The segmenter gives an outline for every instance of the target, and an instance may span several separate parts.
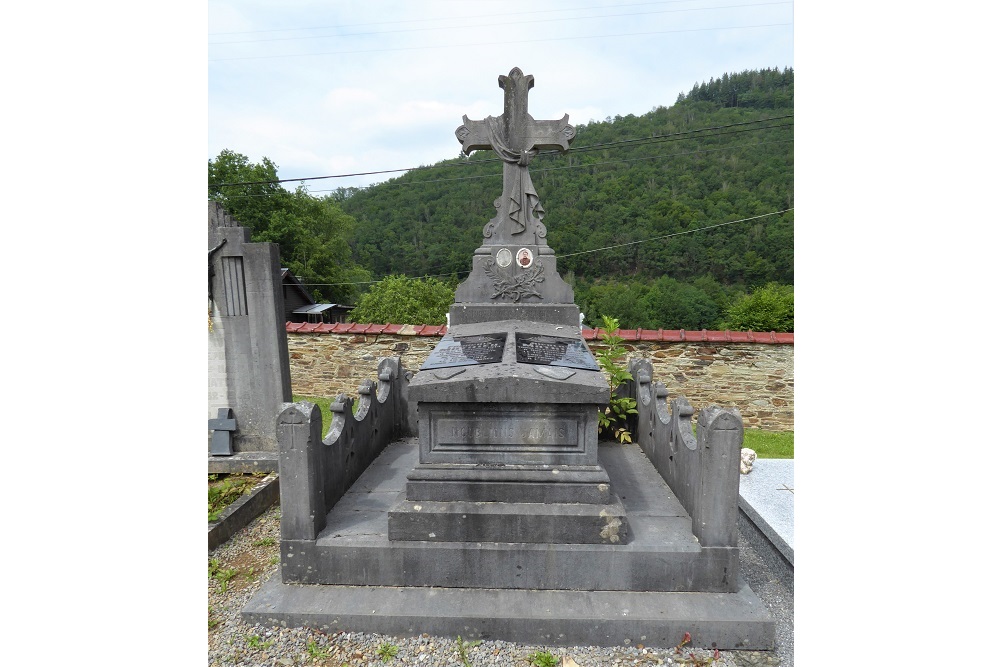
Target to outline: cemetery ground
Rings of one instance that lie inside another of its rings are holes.
[[[712,665],[716,667],[760,665],[791,665],[791,575],[777,574],[767,561],[775,556],[764,552],[750,524],[740,521],[741,561],[745,577],[771,609],[779,622],[775,651],[712,651],[681,646],[666,648],[641,645],[612,647],[575,647],[531,646],[499,641],[471,641],[458,637],[392,637],[375,634],[342,632],[327,634],[307,628],[285,628],[248,624],[240,616],[240,610],[268,578],[279,575],[280,508],[277,503],[208,554],[208,667],[244,665],[342,667],[385,665],[418,665],[425,667],[525,665],[530,666],[564,665],[624,667],[628,665]],[[794,432],[774,433],[747,428],[744,446],[754,448],[760,458],[794,458]],[[230,487],[247,491],[264,477],[259,474],[219,475],[209,483],[219,487],[225,479],[231,479]],[[327,407],[332,399],[295,396],[294,401],[305,400]],[[325,419],[329,419],[329,410],[323,410]],[[324,434],[330,425],[324,421]]]

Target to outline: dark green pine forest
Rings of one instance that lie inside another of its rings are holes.
[[[532,179],[544,209],[549,244],[556,252],[560,273],[573,284],[577,299],[590,324],[599,324],[602,313],[619,317],[624,327],[710,329],[724,324],[726,311],[743,295],[770,284],[774,291],[793,284],[793,211],[700,231],[696,229],[790,209],[793,205],[793,70],[749,70],[698,84],[668,107],[660,107],[640,116],[629,115],[582,123],[576,118],[577,137],[568,153],[540,153],[531,164]],[[396,274],[462,279],[470,269],[472,252],[482,243],[482,227],[494,214],[493,202],[501,190],[501,165],[492,151],[478,151],[470,157],[457,157],[362,190],[340,189],[334,195],[345,212],[355,219],[354,259],[376,276]]]
[[[793,69],[745,71],[696,84],[668,107],[658,107],[643,115],[618,116],[601,121],[570,118],[578,133],[568,153],[542,152],[531,162],[530,173],[544,210],[548,244],[555,250],[561,275],[573,285],[577,302],[591,327],[600,324],[602,314],[618,318],[623,328],[793,330],[793,107]],[[339,189],[318,200],[302,188],[291,194],[276,185],[209,188],[210,197],[221,199],[237,219],[253,225],[255,239],[280,242],[283,263],[315,288],[317,298],[357,304],[366,285],[321,285],[376,280],[390,275],[431,276],[453,287],[470,271],[472,254],[482,241],[482,228],[495,213],[493,202],[501,194],[501,164],[492,151],[480,151],[416,170],[365,189]],[[237,153],[226,151],[209,164],[209,184],[275,180],[277,166],[267,160],[256,166]]]

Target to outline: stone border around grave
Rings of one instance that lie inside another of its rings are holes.
[[[278,474],[272,472],[261,480],[252,490],[249,494],[243,496],[227,507],[217,521],[208,523],[208,549],[213,550],[225,542],[259,516],[280,498]]]
[[[277,451],[272,452],[239,452],[229,456],[208,456],[208,474],[214,474],[223,473],[227,474],[264,472],[269,473],[278,472]]]

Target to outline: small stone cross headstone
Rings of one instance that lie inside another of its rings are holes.
[[[236,421],[233,416],[233,410],[230,408],[219,408],[217,419],[212,419],[208,420],[208,428],[213,431],[210,454],[214,456],[233,456],[232,441],[232,433],[237,430]]]

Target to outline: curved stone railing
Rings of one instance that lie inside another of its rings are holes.
[[[734,408],[707,407],[699,411],[696,436],[692,423],[693,409],[685,398],[679,397],[667,403],[667,391],[663,383],[652,381],[652,364],[646,359],[632,359],[627,367],[634,379],[626,384],[626,393],[637,401],[638,412],[631,424],[634,439],[672,490],[691,517],[693,532],[703,547],[735,547],[737,543],[737,524],[740,453],[743,441],[743,423],[739,412]]]
[[[281,504],[281,535],[283,540],[314,540],[324,527],[327,514],[390,441],[414,433],[406,399],[406,390],[411,374],[403,368],[397,357],[379,360],[377,381],[365,380],[359,388],[358,407],[354,410],[354,399],[341,393],[329,406],[334,416],[329,432],[322,438],[322,416],[319,406],[306,401],[284,404],[276,422],[279,456],[279,477],[282,481]]]

